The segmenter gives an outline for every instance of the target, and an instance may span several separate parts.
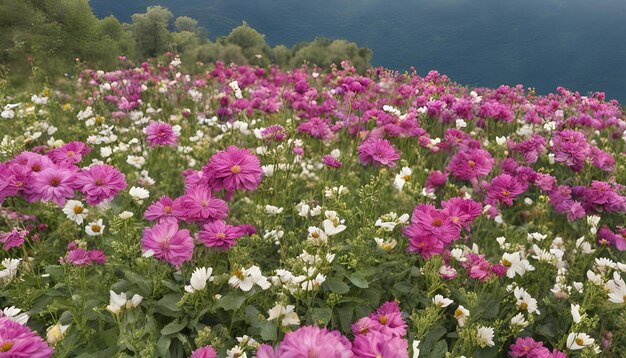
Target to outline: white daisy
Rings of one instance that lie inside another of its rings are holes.
[[[64,214],[66,214],[67,218],[72,221],[78,224],[82,224],[89,212],[89,210],[84,207],[83,203],[77,200],[68,200],[62,210]]]
[[[98,221],[90,222],[85,228],[85,232],[90,236],[100,236],[104,233],[105,225],[103,225],[103,220],[101,219],[96,220]]]
[[[479,326],[477,330],[477,340],[480,347],[484,347],[486,346],[493,347],[495,344],[493,340],[494,336],[494,328],[490,327]]]
[[[566,347],[571,350],[579,350],[584,348],[594,343],[594,339],[585,333],[579,333],[573,332],[568,335]]]

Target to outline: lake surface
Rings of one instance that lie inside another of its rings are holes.
[[[288,46],[320,36],[347,39],[374,50],[372,64],[404,71],[413,65],[422,76],[432,68],[448,75],[456,82],[477,86],[495,87],[501,84],[522,84],[527,87],[535,87],[539,93],[553,92],[559,85],[583,92],[604,91],[610,97],[626,103],[626,0],[315,0],[131,0],[89,0],[96,14],[101,17],[113,14],[123,22],[129,22],[132,13],[145,12],[146,6],[161,5],[170,9],[176,16],[191,16],[209,31],[211,39],[227,34],[244,20],[266,36],[266,41],[271,45],[283,44]]]

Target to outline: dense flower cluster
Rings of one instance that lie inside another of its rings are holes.
[[[626,337],[621,333],[626,296],[626,225],[626,117],[619,104],[598,93],[584,95],[561,88],[543,97],[521,87],[468,88],[433,70],[423,76],[375,68],[359,75],[348,61],[325,70],[309,65],[291,71],[218,63],[194,65],[201,73],[182,73],[181,59],[167,53],[164,62],[145,62],[134,68],[128,61],[115,71],[82,70],[70,92],[55,90],[0,99],[11,120],[3,120],[0,147],[0,286],[4,306],[0,310],[0,356],[42,356],[57,355],[237,357],[358,357],[477,356],[545,357],[625,355]]]

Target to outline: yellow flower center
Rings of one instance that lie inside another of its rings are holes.
[[[454,313],[455,318],[459,318],[463,316],[463,311],[459,308],[457,308]]]
[[[404,177],[403,175],[403,179],[406,181],[409,181],[410,179],[410,175],[406,175]]]
[[[240,279],[241,280],[245,279],[244,278],[244,274],[242,270],[240,269],[237,270],[232,273],[233,275],[234,276]]]
[[[54,187],[57,187],[60,183],[61,180],[59,178],[55,177],[53,177],[50,181],[50,185]]]
[[[231,171],[233,174],[237,174],[237,173],[241,172],[241,167],[237,165],[235,165],[231,167]]]
[[[584,344],[583,338],[582,340],[580,337],[577,337],[575,340],[576,344],[580,346],[583,346]]]
[[[476,164],[474,161],[470,160],[469,159],[468,164],[470,167],[470,168],[474,168]]]
[[[99,225],[95,224],[91,226],[92,231],[95,233],[97,233],[101,231],[101,227]]]
[[[443,221],[439,218],[435,218],[434,220],[433,218],[432,225],[438,227],[442,225],[443,223]]]
[[[8,341],[1,345],[0,346],[0,352],[7,352],[13,347],[14,343],[12,341]]]
[[[172,208],[171,206],[165,206],[163,210],[165,212],[163,213],[169,214],[171,213],[173,209]]]
[[[388,317],[386,315],[382,315],[379,319],[379,322],[384,325],[387,324],[388,320]]]
[[[68,157],[73,157],[75,154],[75,152],[73,151],[68,151],[67,154]]]
[[[526,302],[522,302],[520,305],[520,309],[523,310],[527,310],[528,306],[528,305]]]
[[[81,214],[84,210],[85,209],[81,206],[77,205],[73,208],[73,212],[76,214]]]
[[[218,239],[222,239],[226,238],[226,235],[224,233],[220,232],[216,234],[216,236]]]
[[[509,193],[511,192],[505,189],[504,189],[501,191],[501,195],[505,197],[511,196],[509,195],[512,193]]]
[[[503,266],[507,267],[511,267],[512,265],[513,264],[509,261],[505,259],[504,258],[501,262]]]

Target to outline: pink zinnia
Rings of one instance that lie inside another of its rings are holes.
[[[494,160],[488,151],[481,149],[471,149],[469,150],[460,150],[453,156],[447,168],[450,173],[455,177],[462,180],[469,180],[488,175],[493,166]]]
[[[510,207],[513,203],[514,199],[525,191],[526,187],[519,183],[517,179],[507,174],[501,174],[494,178],[489,185],[488,196],[489,201],[494,202],[499,202],[504,203]]]
[[[323,163],[328,166],[334,168],[340,168],[342,165],[342,163],[331,155],[325,155],[322,160]]]
[[[227,216],[228,211],[228,207],[223,200],[213,197],[210,189],[205,185],[198,185],[190,190],[180,198],[181,205],[174,208],[173,214],[178,217],[183,217],[188,221],[207,221],[223,219]]]
[[[15,176],[10,169],[8,165],[4,163],[0,163],[0,206],[6,197],[14,196],[19,192],[18,182]]]
[[[400,155],[388,140],[374,137],[371,137],[364,141],[358,148],[358,153],[360,161],[364,165],[372,164],[376,166],[383,165],[391,167],[395,167],[395,161],[400,159]]]
[[[41,358],[48,358],[53,354],[54,350],[48,346],[44,340],[27,326],[19,323],[7,317],[0,317],[0,357],[18,357]]]
[[[220,220],[217,220],[203,225],[203,227],[198,236],[198,241],[209,247],[216,247],[226,250],[235,245],[236,240],[245,234],[240,228],[226,224]]]
[[[404,339],[400,337],[386,335],[377,331],[373,331],[366,334],[354,336],[353,351],[356,357],[363,358],[409,358],[408,347],[408,342]]]
[[[38,173],[47,168],[54,166],[54,164],[51,159],[45,156],[36,153],[28,152],[23,152],[18,155],[12,160],[10,162],[11,165],[17,165],[25,167],[34,173]]]
[[[178,138],[171,125],[167,123],[161,122],[152,122],[143,130],[146,134],[146,138],[151,148],[153,148],[158,145],[161,146],[167,145],[174,146],[177,142]]]
[[[573,130],[566,130],[559,132],[555,132],[552,138],[552,151],[555,153],[554,160],[564,164],[576,172],[581,171],[584,167],[586,158],[591,155],[591,148],[588,143],[584,134]]]
[[[429,235],[433,236],[440,240],[445,244],[447,244],[459,238],[460,232],[460,227],[455,223],[446,210],[436,209],[433,205],[427,204],[421,204],[414,208],[410,226],[415,227],[414,231],[418,234]]]
[[[49,201],[53,201],[59,206],[63,206],[66,200],[66,199],[74,197],[74,193],[72,186],[75,174],[72,170],[61,168],[49,167],[31,176],[31,181],[28,185],[27,191],[29,202],[33,202],[40,200],[45,202]]]
[[[77,174],[74,183],[74,187],[79,190],[85,195],[87,203],[91,205],[97,205],[105,200],[114,198],[119,192],[127,187],[124,175],[119,170],[112,166],[108,165],[94,165],[89,168]]]
[[[143,237],[141,241],[142,247],[144,253],[150,250],[154,253],[154,257],[167,262],[179,268],[185,262],[191,260],[194,248],[194,243],[187,229],[179,230],[178,223],[167,221],[155,225],[151,228],[147,227],[144,230]]]
[[[62,260],[62,263],[66,263],[71,264],[77,266],[85,266],[91,264],[91,259],[88,252],[81,248],[77,248],[73,250],[70,250]]]
[[[54,163],[59,164],[65,163],[72,164],[76,164],[80,162],[84,156],[91,152],[91,148],[88,147],[85,143],[77,141],[73,141],[66,144],[58,148],[50,150],[46,154]]]
[[[213,347],[209,345],[210,346],[206,346],[199,348],[192,352],[190,358],[217,358],[217,353]]]
[[[16,228],[12,228],[14,229],[10,232],[0,234],[0,241],[3,245],[3,250],[7,251],[9,249],[15,247],[20,247],[24,242],[24,240],[29,231],[25,230],[19,230]]]
[[[212,156],[203,170],[207,177],[210,185],[214,190],[226,189],[228,191],[233,191],[238,189],[245,190],[255,190],[259,185],[263,175],[263,171],[259,159],[247,149],[234,146],[229,146],[225,151],[221,151]]]
[[[303,326],[295,331],[286,333],[284,339],[279,345],[277,356],[281,358],[305,358],[309,357],[340,358],[352,358],[353,356],[351,344],[349,340],[336,331],[330,331],[325,328],[320,328],[316,326]]]

